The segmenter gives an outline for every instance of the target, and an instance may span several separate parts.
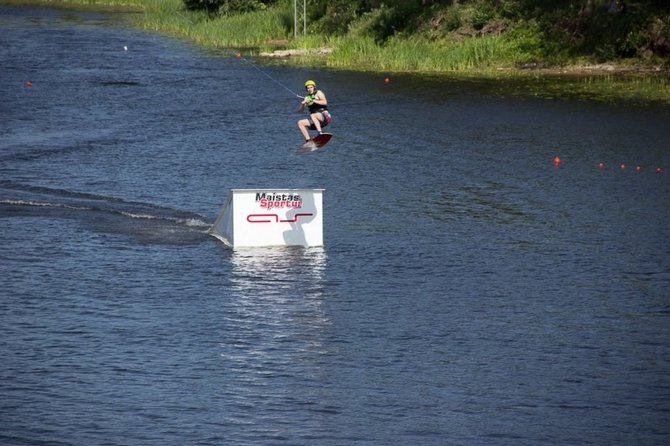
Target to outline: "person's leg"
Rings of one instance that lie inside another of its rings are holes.
[[[298,121],[298,126],[302,134],[306,141],[310,140],[310,136],[308,130],[308,129],[311,125],[311,124],[310,120],[306,119],[302,119]]]
[[[311,114],[311,118],[314,128],[317,132],[321,133],[322,129],[321,128],[321,120],[323,117],[321,112],[319,112]]]

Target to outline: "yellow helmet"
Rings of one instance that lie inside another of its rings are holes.
[[[306,88],[309,86],[317,87],[315,81],[311,80],[307,80],[304,85],[305,85],[305,89]]]

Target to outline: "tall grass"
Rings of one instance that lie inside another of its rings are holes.
[[[500,38],[487,36],[482,38],[464,40],[460,42],[430,41],[421,38],[391,39],[383,45],[379,45],[371,37],[360,37],[342,40],[327,62],[329,66],[341,68],[392,71],[408,71],[429,72],[475,70],[488,69],[508,64],[514,50],[513,45]]]
[[[205,47],[256,47],[264,45],[270,40],[286,40],[290,34],[286,27],[286,14],[282,14],[283,11],[277,8],[236,15],[211,17],[201,12],[186,11],[181,0],[142,0],[145,4],[145,16],[139,21],[139,25],[147,29],[165,32],[175,35],[185,37]]]
[[[208,46],[246,46],[258,46],[264,44],[269,40],[280,40],[288,38],[288,31],[284,28],[281,18],[272,10],[252,12],[248,14],[228,16],[200,22],[193,27],[191,36],[196,42]]]
[[[138,21],[138,25],[144,28],[187,38],[203,46],[216,48],[239,47],[263,50],[271,50],[279,46],[291,48],[317,48],[328,44],[331,39],[325,36],[309,35],[293,38],[293,1],[284,1],[269,9],[242,14],[212,17],[204,13],[185,10],[182,0],[133,0],[144,4],[145,15]],[[103,2],[109,0],[97,0]]]

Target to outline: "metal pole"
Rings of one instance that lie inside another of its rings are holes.
[[[294,0],[293,2],[294,4],[294,37],[298,37],[298,27],[300,22],[302,22],[302,34],[306,36],[307,24],[307,0]],[[303,4],[299,8],[299,1]]]

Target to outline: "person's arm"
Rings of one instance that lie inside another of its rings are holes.
[[[314,103],[321,106],[327,106],[327,99],[325,95],[322,91],[318,91],[315,98]]]

